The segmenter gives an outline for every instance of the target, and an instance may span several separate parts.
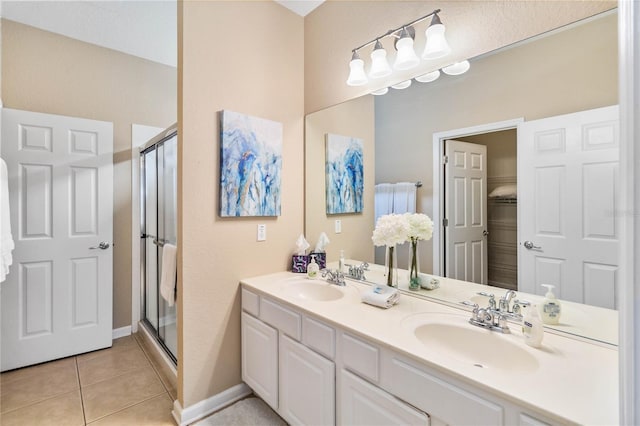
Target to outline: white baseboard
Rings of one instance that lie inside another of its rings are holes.
[[[179,426],[185,426],[203,418],[214,412],[223,408],[249,395],[253,392],[245,383],[241,383],[226,390],[207,399],[198,402],[183,409],[178,400],[174,401],[174,407],[172,413],[174,419]]]
[[[130,326],[125,326],[127,327],[122,327],[117,329],[113,329],[112,332],[112,339],[117,339],[123,337],[128,336],[132,334],[132,327]]]

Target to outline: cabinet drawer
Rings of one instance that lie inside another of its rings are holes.
[[[452,425],[502,425],[504,421],[503,407],[488,401],[470,392],[451,384],[396,356],[392,356],[385,360],[384,386],[388,391],[412,405]]]
[[[269,324],[275,327],[287,335],[299,341],[301,337],[301,315],[268,299],[260,298],[260,319]]]
[[[322,354],[328,358],[333,360],[335,356],[335,329],[309,317],[304,317],[303,322],[303,329],[302,338],[303,344]]]
[[[255,317],[259,317],[259,296],[252,292],[243,288],[241,293],[242,307],[243,310],[255,316]]]
[[[359,375],[376,383],[379,381],[379,350],[378,348],[355,337],[347,334],[342,334],[342,357],[344,366]]]
[[[341,389],[339,410],[337,414],[338,424],[347,425],[406,425],[429,426],[430,422],[428,416],[377,387],[361,379],[345,370],[341,370]]]

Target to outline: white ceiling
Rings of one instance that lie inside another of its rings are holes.
[[[276,2],[289,9],[301,16],[305,16],[322,4],[325,0],[275,0]]]
[[[177,66],[177,6],[175,0],[140,0],[66,1],[54,0],[42,1],[20,0],[0,0],[0,16],[7,19],[83,41],[175,67]],[[275,0],[280,4],[300,15],[305,16],[321,4],[325,0]]]

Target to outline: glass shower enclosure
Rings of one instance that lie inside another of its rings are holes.
[[[165,350],[167,354],[175,363],[177,359],[177,342],[176,305],[169,306],[169,302],[161,296],[160,285],[164,244],[177,245],[177,130],[165,132],[163,137],[153,139],[142,148],[140,156],[140,186],[141,260],[142,322]]]

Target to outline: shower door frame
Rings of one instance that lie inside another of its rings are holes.
[[[153,150],[156,151],[155,167],[156,173],[156,183],[155,187],[156,195],[156,201],[155,205],[156,209],[156,234],[159,226],[159,213],[160,205],[158,178],[159,161],[158,150],[166,142],[177,136],[177,130],[175,125],[152,139],[143,146],[139,148],[139,215],[140,233],[139,237],[140,245],[140,282],[140,316],[139,320],[171,360],[176,367],[177,365],[177,358],[166,344],[160,333],[160,304],[158,303],[161,299],[159,285],[161,258],[160,251],[156,252],[156,264],[158,281],[156,303],[156,314],[158,326],[154,327],[147,317],[147,297],[146,290],[147,286],[146,261],[147,257],[146,238],[150,236],[155,237],[153,242],[157,247],[161,247],[164,242],[159,241],[158,235],[151,235],[147,234],[146,201],[147,196],[146,185],[146,163],[145,158],[147,153]]]

